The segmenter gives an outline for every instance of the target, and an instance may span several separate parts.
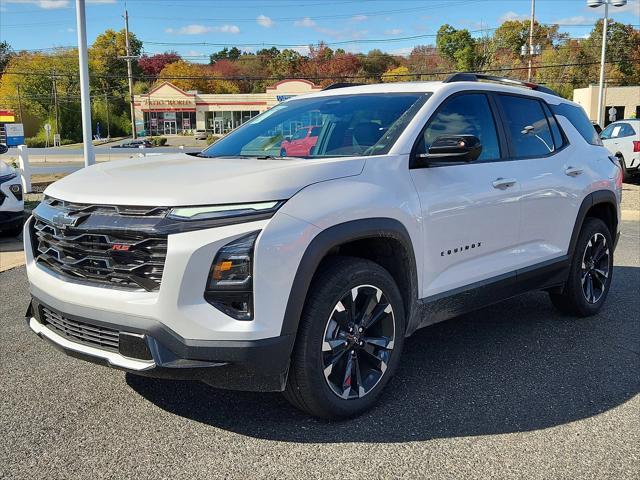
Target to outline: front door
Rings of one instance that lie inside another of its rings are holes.
[[[170,120],[169,121],[165,120],[164,123],[164,134],[167,135],[175,135],[177,130],[176,127],[176,121]]]
[[[515,162],[504,161],[507,154],[503,136],[499,135],[493,100],[485,93],[472,92],[454,95],[445,101],[428,122],[419,139],[416,153],[426,153],[432,142],[441,135],[475,135],[482,144],[481,156],[475,161],[467,164],[444,166],[431,166],[411,169],[411,175],[419,196],[422,210],[425,266],[423,270],[423,285],[421,297],[429,297],[512,272],[516,269],[520,214],[519,205],[520,187]]]
[[[223,133],[223,119],[221,118],[217,118],[213,120],[213,133],[216,135],[222,135]]]

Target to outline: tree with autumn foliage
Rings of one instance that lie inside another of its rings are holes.
[[[209,65],[189,63],[182,60],[166,65],[158,76],[158,81],[168,81],[177,87],[185,91],[196,90],[202,93],[239,93],[240,90],[236,84],[231,81],[218,77]]]
[[[164,52],[166,53],[157,54],[150,56],[144,55],[138,60],[138,64],[142,72],[145,76],[154,78],[157,77],[166,65],[182,60],[181,56],[175,52]]]

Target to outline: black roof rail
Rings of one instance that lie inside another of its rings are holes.
[[[456,73],[449,76],[443,83],[449,83],[465,81],[476,82],[481,81],[481,80],[509,85],[518,86],[527,88],[556,96],[560,96],[558,93],[551,89],[535,83],[527,82],[508,78],[482,74],[472,73]]]
[[[335,89],[340,88],[350,87],[363,85],[365,85],[361,83],[357,83],[337,82],[339,83],[334,83],[328,86],[323,88],[322,91]]]

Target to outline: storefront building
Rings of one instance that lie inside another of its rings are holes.
[[[635,118],[640,118],[640,86],[618,86],[604,88],[604,123],[603,128],[611,122],[610,115],[617,120]],[[573,100],[584,108],[587,114],[592,121],[597,121],[598,107],[598,85],[591,85],[588,87],[574,90]]]
[[[216,135],[224,135],[260,113],[291,97],[320,90],[320,87],[307,80],[290,79],[281,81],[266,89],[266,93],[248,94],[202,94],[196,91],[184,91],[168,82],[160,84],[146,94],[138,95],[134,97],[137,130],[139,134],[150,135],[177,135],[192,134],[197,130],[203,131]]]

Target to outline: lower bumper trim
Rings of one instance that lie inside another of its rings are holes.
[[[156,363],[152,360],[147,361],[128,358],[116,352],[109,351],[70,341],[41,324],[36,318],[31,317],[28,322],[31,329],[39,336],[48,340],[66,350],[67,349],[104,360],[108,365],[134,371],[143,371],[151,369],[155,367]]]

